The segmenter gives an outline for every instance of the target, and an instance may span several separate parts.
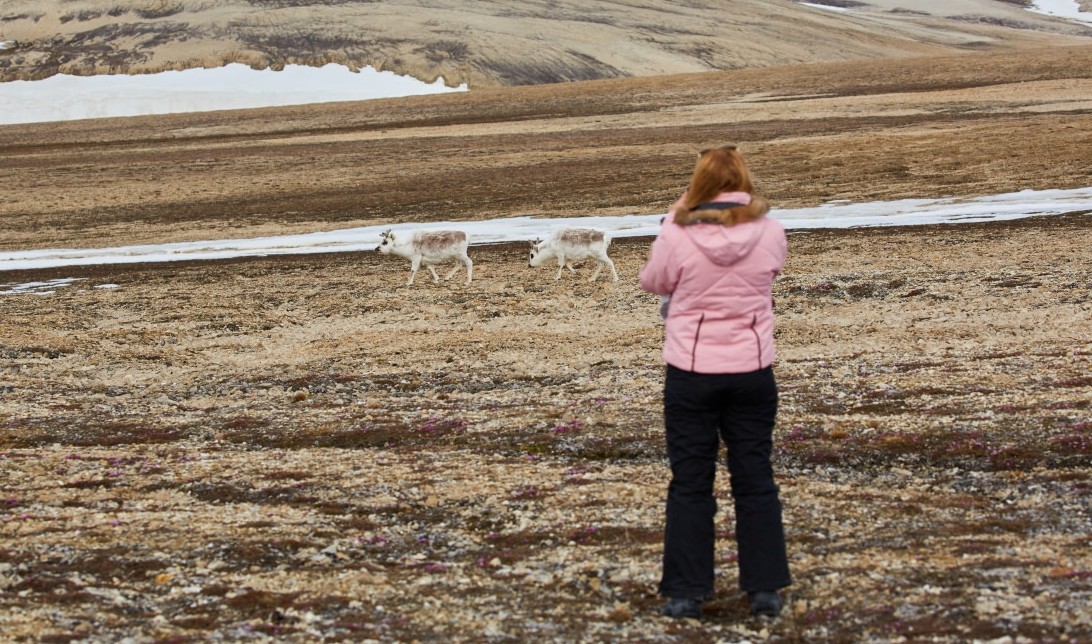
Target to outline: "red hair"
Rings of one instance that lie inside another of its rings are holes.
[[[744,192],[749,194],[753,193],[753,178],[741,154],[733,144],[701,151],[694,170],[689,188],[677,204],[676,222],[684,225],[693,219],[692,211],[699,206],[713,200],[718,194],[726,192]],[[725,209],[722,215],[713,217],[728,225],[758,219],[768,211],[768,201],[754,197],[752,207],[740,207]]]

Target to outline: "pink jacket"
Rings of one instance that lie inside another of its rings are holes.
[[[787,245],[784,229],[778,221],[765,217],[728,227],[720,223],[697,223],[681,226],[674,223],[676,212],[668,214],[656,239],[652,245],[649,259],[639,274],[640,286],[651,293],[671,296],[665,323],[664,361],[686,371],[715,374],[752,372],[769,366],[775,358],[772,284],[785,262]],[[713,201],[751,205],[751,195],[744,193],[723,193]],[[705,211],[695,211],[691,217]]]

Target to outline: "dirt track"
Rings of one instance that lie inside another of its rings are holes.
[[[772,624],[751,622],[736,591],[730,503],[721,503],[718,589],[702,623],[657,618],[655,590],[666,471],[660,429],[660,331],[655,300],[634,284],[649,240],[618,240],[611,249],[623,281],[592,284],[527,268],[521,245],[474,248],[476,282],[405,287],[406,263],[372,253],[11,273],[0,276],[0,289],[34,280],[78,278],[49,296],[0,296],[0,489],[0,631],[28,639],[237,639],[263,633],[291,640],[714,640],[816,641],[1028,638],[1079,642],[1092,636],[1089,404],[1092,366],[1092,226],[1087,213],[1005,223],[792,234],[789,263],[775,290],[782,400],[776,465],[783,491],[795,583],[784,618]],[[665,208],[685,181],[694,150],[709,143],[742,142],[765,193],[782,205],[1090,186],[1089,48],[1071,54],[954,59],[725,75],[718,80],[662,79],[485,92],[473,96],[3,129],[1,182],[27,187],[4,201],[0,248],[93,246],[322,229],[409,219],[656,212]]]

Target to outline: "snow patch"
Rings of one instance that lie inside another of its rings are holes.
[[[805,2],[799,2],[800,5],[814,8],[827,10],[839,12],[845,12],[849,10],[844,7],[840,7],[822,4]]]
[[[37,269],[57,267],[201,260],[311,253],[373,251],[380,241],[380,233],[385,230],[430,229],[457,229],[467,232],[472,245],[522,241],[545,237],[556,227],[564,225],[599,227],[610,232],[613,237],[653,237],[658,233],[664,213],[615,216],[595,216],[560,218],[520,217],[468,222],[408,223],[364,227],[305,234],[242,239],[218,240],[103,248],[27,250],[0,253],[0,271]],[[848,203],[841,201],[811,208],[775,209],[770,214],[789,230],[964,223],[1008,220],[1041,215],[1052,215],[1092,210],[1092,187],[1068,190],[1028,190],[1000,195],[972,198],[912,199],[886,202]]]
[[[84,278],[62,278],[45,281],[29,282],[20,284],[8,285],[0,285],[9,287],[4,290],[0,290],[0,295],[50,295],[55,293],[56,288],[64,287]]]
[[[0,124],[12,124],[263,107],[374,99],[466,91],[466,83],[454,88],[447,87],[442,77],[430,84],[414,78],[367,67],[355,73],[343,65],[329,64],[319,68],[289,64],[281,71],[255,70],[238,62],[212,69],[198,68],[152,74],[76,76],[59,74],[37,81],[13,81],[0,84]]]
[[[1032,6],[1027,10],[1039,13],[1075,20],[1083,22],[1092,23],[1092,13],[1081,11],[1079,3],[1075,0],[1032,0]]]

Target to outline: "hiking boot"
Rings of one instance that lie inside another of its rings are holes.
[[[782,601],[777,591],[753,591],[748,593],[749,604],[751,613],[756,616],[774,618],[778,616],[782,607]]]
[[[688,598],[668,598],[663,607],[662,611],[662,615],[674,618],[700,618],[702,607],[702,601],[698,599]]]

